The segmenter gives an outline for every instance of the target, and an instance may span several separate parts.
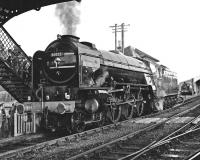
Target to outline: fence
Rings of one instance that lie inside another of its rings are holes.
[[[36,113],[25,113],[21,114],[17,113],[14,113],[14,136],[17,136],[25,134],[34,133],[36,132],[35,114]]]

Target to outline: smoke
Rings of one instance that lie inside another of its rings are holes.
[[[69,1],[71,2],[60,3],[56,5],[56,9],[55,13],[58,17],[60,21],[63,26],[63,34],[67,34],[76,35],[77,26],[80,22],[80,10],[79,8],[80,4],[78,2],[74,1]]]

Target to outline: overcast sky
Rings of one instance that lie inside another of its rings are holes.
[[[83,41],[89,41],[96,44],[97,48],[107,50],[114,49],[114,35],[109,27],[111,25],[124,23],[129,25],[128,30],[125,34],[125,46],[130,45],[143,51],[160,60],[161,63],[167,66],[172,70],[178,73],[179,82],[200,75],[200,44],[200,0],[82,0],[81,4],[77,7],[80,9],[80,23],[77,27],[76,35]],[[4,25],[4,26],[26,53],[32,56],[36,50],[44,50],[49,43],[56,38],[57,34],[62,34],[62,28],[58,18],[55,14],[55,5],[47,7],[43,7],[40,11],[30,11],[12,19]],[[120,39],[120,34],[118,36]]]

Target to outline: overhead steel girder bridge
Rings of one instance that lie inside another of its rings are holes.
[[[0,0],[0,25],[2,25],[4,24],[13,17],[28,11],[33,10],[40,10],[40,8],[46,6],[58,3],[66,2],[70,1],[74,1],[72,0]],[[75,1],[79,2],[82,0],[76,0]]]

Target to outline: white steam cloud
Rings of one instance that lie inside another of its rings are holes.
[[[76,35],[77,26],[80,22],[80,11],[79,6],[80,8],[80,3],[79,3],[75,1],[69,1],[71,2],[66,2],[57,4],[56,7],[56,13],[55,11],[56,16],[58,16],[60,21],[63,26],[63,34],[67,34]]]

